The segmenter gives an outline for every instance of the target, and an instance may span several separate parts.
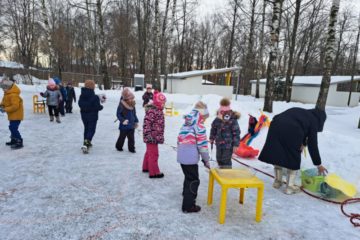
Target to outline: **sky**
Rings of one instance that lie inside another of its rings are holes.
[[[198,11],[198,16],[201,17],[205,16],[209,13],[220,11],[226,8],[226,4],[227,6],[229,0],[198,0],[199,4]],[[340,8],[343,8],[347,6],[356,7],[353,9],[358,9],[360,15],[360,0],[341,0],[340,4]],[[245,0],[242,0],[242,1],[246,1]],[[250,0],[246,0],[247,1],[249,1]]]

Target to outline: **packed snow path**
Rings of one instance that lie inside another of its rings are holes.
[[[176,160],[176,152],[169,146],[161,144],[159,164],[166,177],[162,179],[149,179],[148,174],[142,173],[141,168],[145,148],[140,135],[136,133],[136,154],[129,153],[126,145],[123,152],[116,152],[115,145],[118,135],[118,123],[114,123],[116,110],[120,95],[118,91],[106,91],[108,98],[100,115],[90,155],[84,155],[81,151],[83,128],[77,105],[74,105],[74,113],[62,118],[62,124],[50,123],[48,115],[32,113],[32,96],[36,91],[36,87],[21,86],[25,107],[25,118],[20,127],[25,146],[22,150],[13,151],[4,144],[9,135],[7,117],[0,115],[0,235],[2,240],[27,239],[236,239],[360,239],[360,231],[352,226],[346,217],[342,215],[338,206],[316,200],[302,193],[294,196],[288,196],[272,188],[272,179],[258,173],[257,176],[265,182],[262,223],[255,223],[255,205],[256,191],[252,189],[246,191],[244,206],[238,203],[238,191],[229,189],[226,221],[224,225],[218,224],[219,203],[220,195],[219,186],[215,184],[214,201],[212,206],[206,206],[208,179],[208,174],[202,164],[199,169],[201,182],[197,202],[203,208],[199,214],[185,214],[181,213],[183,174]],[[357,185],[358,189],[360,185],[360,131],[356,129],[360,107],[352,109],[338,108],[330,108],[324,133],[319,138],[320,150],[325,166]],[[243,117],[240,122],[243,136],[247,129],[248,113],[256,115],[263,102],[248,97],[242,97],[233,107],[242,112]],[[166,140],[169,145],[174,145],[179,128],[182,123],[181,117],[166,117]],[[167,95],[177,107],[187,111],[200,96]],[[211,113],[215,112],[220,96],[206,96],[202,99],[208,103]],[[276,103],[275,114],[293,106],[311,107],[311,105]],[[137,92],[137,112],[141,124],[144,114],[141,104],[141,93]],[[255,161],[247,162],[272,174],[272,167]],[[303,160],[303,167],[312,167],[310,158]],[[261,144],[265,137],[263,133],[254,144]],[[205,123],[209,127],[213,117]],[[240,167],[239,163],[234,162],[234,167]]]

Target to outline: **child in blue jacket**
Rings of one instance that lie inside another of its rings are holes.
[[[83,150],[85,149],[87,151],[89,147],[93,147],[91,142],[96,130],[96,127],[98,119],[98,112],[102,110],[103,106],[100,104],[100,100],[99,96],[95,94],[95,82],[92,80],[85,80],[85,86],[81,90],[81,94],[79,99],[78,104],[80,108],[81,116],[84,126],[84,143]]]
[[[135,153],[135,140],[134,136],[135,130],[138,126],[138,119],[136,114],[135,103],[135,95],[131,92],[129,88],[124,88],[117,111],[117,117],[120,122],[119,126],[120,134],[116,143],[116,149],[119,151],[123,151],[123,146],[126,138],[128,138],[128,150],[133,153]]]

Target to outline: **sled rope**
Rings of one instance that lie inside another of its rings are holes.
[[[341,211],[345,216],[349,218],[350,222],[352,223],[354,227],[360,227],[360,214],[355,213],[351,213],[349,214],[345,212],[344,207],[349,204],[360,203],[360,198],[354,198],[348,199],[342,202],[339,202],[323,198],[310,193],[310,192],[307,191],[302,187],[299,188],[307,195],[320,200],[335,204],[340,204],[341,210]],[[270,177],[272,178],[276,178],[274,176],[261,170],[244,163],[233,157],[232,158],[233,160],[245,166]]]

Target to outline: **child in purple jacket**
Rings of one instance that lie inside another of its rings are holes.
[[[206,104],[200,101],[201,102],[196,103],[195,107],[190,113],[185,116],[185,123],[181,128],[178,137],[178,141],[177,160],[180,164],[185,177],[183,187],[183,196],[182,211],[185,213],[199,212],[202,208],[194,203],[196,203],[197,192],[200,182],[199,177],[198,164],[200,157],[207,168],[211,168],[209,162],[210,158],[208,150],[208,144],[204,122],[209,116]]]

